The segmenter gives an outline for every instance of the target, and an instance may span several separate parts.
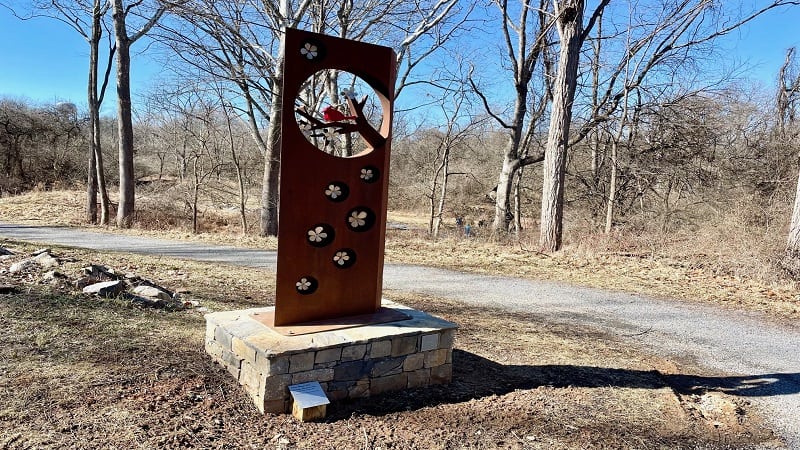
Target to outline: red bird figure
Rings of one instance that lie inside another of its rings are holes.
[[[354,120],[357,118],[354,116],[346,116],[341,112],[330,105],[322,110],[323,115],[323,119],[327,122],[337,122],[347,120]]]

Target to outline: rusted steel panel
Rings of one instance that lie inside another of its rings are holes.
[[[281,165],[277,286],[274,325],[279,326],[349,316],[375,313],[380,308],[381,298],[392,116],[396,70],[395,53],[389,48],[287,28],[285,43],[284,95],[281,128]],[[364,100],[347,99],[353,118],[327,111],[324,121],[311,120],[317,129],[325,127],[363,139],[367,144],[367,150],[347,159],[322,152],[305,137],[297,121],[294,106],[305,81],[322,69],[339,69],[358,76],[372,87],[383,108],[381,127],[375,130],[360,112]]]

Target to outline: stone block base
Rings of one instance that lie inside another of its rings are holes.
[[[206,314],[205,348],[208,354],[231,373],[245,389],[261,412],[282,413],[292,411],[288,386],[309,381],[319,381],[331,401],[365,397],[386,392],[450,382],[452,375],[452,348],[457,325],[416,310],[385,300],[382,306],[399,310],[409,316],[408,320],[293,336],[283,336],[252,318],[252,314],[266,312],[273,308],[263,308]]]

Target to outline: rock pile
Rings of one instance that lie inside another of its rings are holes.
[[[0,294],[14,293],[19,291],[19,286],[13,282],[24,280],[57,286],[69,290],[79,290],[86,294],[109,298],[125,299],[139,306],[174,310],[197,306],[197,301],[184,301],[179,294],[133,273],[121,273],[109,267],[98,264],[92,264],[82,268],[76,279],[57,270],[63,263],[47,248],[38,250],[28,255],[17,255],[5,248],[0,247],[0,262],[11,262],[7,268],[0,266],[0,276],[7,275],[0,278]]]

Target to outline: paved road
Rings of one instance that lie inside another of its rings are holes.
[[[383,286],[387,289],[414,292],[515,311],[533,312],[550,321],[593,327],[644,346],[666,357],[692,358],[697,364],[735,376],[710,380],[711,384],[728,388],[731,393],[747,397],[758,406],[766,410],[775,430],[784,437],[789,448],[800,449],[800,329],[773,324],[757,314],[726,311],[711,306],[697,305],[547,282],[470,274],[410,265],[386,264]],[[276,256],[273,252],[82,231],[66,228],[0,224],[0,237],[109,251],[141,253],[262,268],[275,269]]]

